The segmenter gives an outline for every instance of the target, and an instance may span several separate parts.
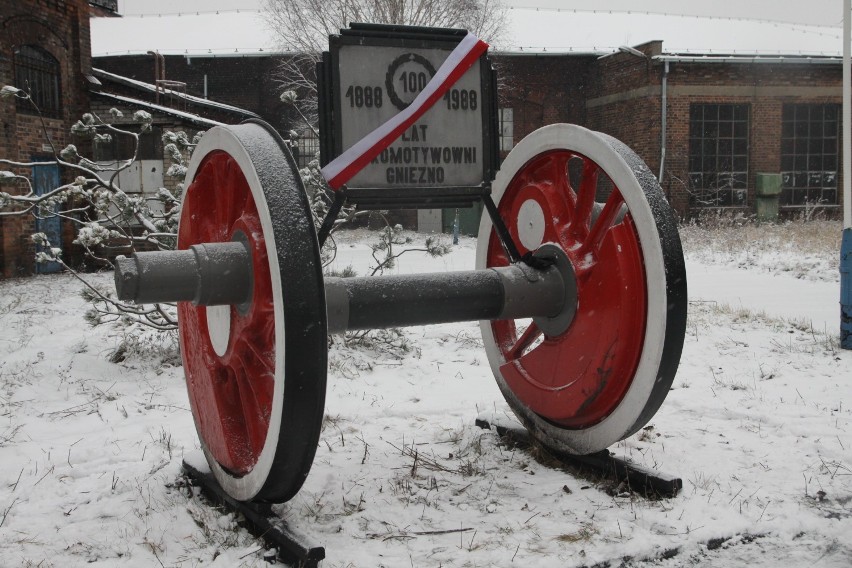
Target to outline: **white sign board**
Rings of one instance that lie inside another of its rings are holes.
[[[486,54],[481,54],[452,84],[443,83],[440,97],[409,127],[345,183],[349,199],[364,204],[370,198],[377,207],[386,199],[418,207],[434,204],[469,203],[488,191],[497,165],[495,78]],[[351,29],[341,30],[341,36],[330,36],[330,48],[319,69],[321,147],[324,166],[363,140],[373,136],[410,105],[427,86],[448,58],[469,36],[466,31],[367,24],[352,24]]]
[[[348,187],[471,186],[481,183],[483,168],[483,124],[480,61],[463,76],[414,124],[349,182]],[[341,46],[339,52],[340,124],[342,149],[348,148],[410,104],[426,85],[449,54],[449,50],[382,47]]]

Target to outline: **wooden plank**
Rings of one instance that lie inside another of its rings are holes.
[[[271,512],[271,504],[237,501],[226,494],[201,458],[200,463],[198,459],[184,460],[183,465],[184,471],[193,484],[198,486],[207,499],[231,512],[240,513],[245,519],[246,528],[255,536],[262,539],[269,547],[277,549],[279,560],[298,568],[316,568],[325,557],[325,547],[311,543],[306,535],[300,534]]]
[[[580,470],[589,470],[601,477],[619,483],[625,481],[630,489],[647,498],[674,498],[683,487],[681,478],[645,467],[615,456],[607,450],[588,455],[574,455],[549,448],[545,448],[550,455],[564,465]],[[530,435],[528,431],[515,421],[508,419],[481,416],[476,419],[476,425],[484,429],[493,429],[501,436],[522,447],[532,447],[538,443]]]

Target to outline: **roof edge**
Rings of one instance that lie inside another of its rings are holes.
[[[247,118],[261,118],[260,116],[251,111],[230,105],[164,88],[162,91],[191,103],[199,106],[240,115]],[[143,92],[152,94],[157,92],[157,87],[152,84],[119,75],[100,69],[93,67],[92,71],[96,77],[117,83]]]
[[[756,63],[819,64],[842,64],[842,57],[830,56],[786,55],[696,55],[663,54],[654,56],[650,59],[663,62],[708,63],[743,63],[752,64]]]
[[[198,126],[208,128],[225,124],[218,121],[201,117],[190,113],[152,103],[142,100],[110,93],[94,91],[92,96],[98,96],[117,101],[138,106],[160,113],[184,120]]]

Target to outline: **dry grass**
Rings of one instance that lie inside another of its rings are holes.
[[[752,218],[730,213],[708,212],[688,222],[684,222],[679,228],[684,250],[687,255],[712,264],[746,264],[767,270],[791,272],[798,277],[823,280],[836,278],[839,270],[839,254],[842,235],[842,223],[837,220],[817,219],[806,220],[802,218],[778,223],[761,223]]]
[[[599,530],[590,523],[583,523],[579,530],[571,533],[561,534],[555,538],[559,541],[569,543],[587,542],[591,541],[594,536],[598,534]]]

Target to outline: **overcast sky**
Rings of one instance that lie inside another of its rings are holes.
[[[533,52],[610,52],[623,45],[634,46],[653,40],[662,40],[666,53],[823,55],[838,56],[842,50],[842,0],[712,0],[525,0],[503,0],[508,8],[509,24],[504,41],[494,47],[498,50]],[[244,53],[286,49],[267,26],[260,9],[263,0],[118,0],[123,18],[99,18],[92,21],[92,45],[94,54],[143,53],[150,49],[163,53],[202,54]],[[226,12],[216,16],[216,9]]]
[[[506,7],[529,8],[539,7],[584,10],[644,11],[683,15],[767,19],[784,22],[842,27],[842,0],[836,0],[677,0],[566,0],[503,0]],[[141,14],[172,13],[180,11],[198,11],[246,9],[258,9],[262,0],[118,0],[119,11],[124,14]]]

